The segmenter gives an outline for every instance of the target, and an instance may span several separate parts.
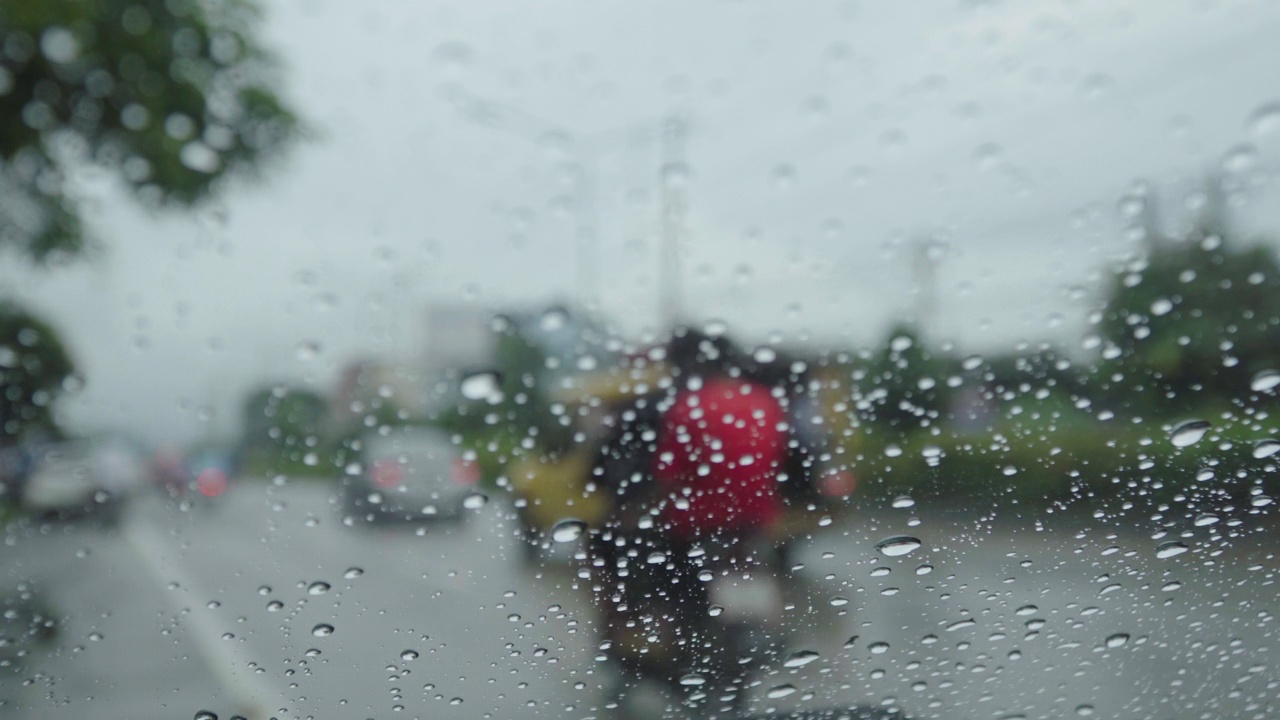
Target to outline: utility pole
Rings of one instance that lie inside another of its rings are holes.
[[[661,240],[658,290],[660,306],[660,321],[668,327],[673,327],[683,319],[682,290],[682,250],[686,204],[685,193],[689,172],[685,159],[685,140],[687,129],[684,119],[672,116],[666,120],[663,130],[663,162],[660,169],[661,203]]]
[[[591,316],[599,310],[599,277],[601,270],[601,250],[599,240],[599,218],[596,194],[596,185],[598,168],[596,154],[586,153],[579,162],[579,170],[576,185],[579,206],[577,210],[579,221],[577,229],[577,291],[584,310]]]
[[[928,339],[933,331],[937,314],[936,267],[943,251],[942,245],[935,240],[924,238],[916,238],[912,243],[912,270],[915,299],[914,313],[917,332],[922,340]]]

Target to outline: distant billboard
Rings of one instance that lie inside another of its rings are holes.
[[[492,312],[482,308],[468,305],[433,305],[426,310],[425,315],[422,356],[425,370],[429,375],[439,375],[451,369],[471,368],[492,364],[495,344],[494,334],[491,328]]]

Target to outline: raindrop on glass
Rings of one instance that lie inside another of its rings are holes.
[[[1130,640],[1130,635],[1126,633],[1116,633],[1107,637],[1105,641],[1106,647],[1111,648],[1116,648],[1124,646]]]
[[[1255,444],[1252,450],[1252,456],[1257,459],[1267,458],[1280,452],[1280,441],[1268,439],[1259,441]]]
[[[322,623],[315,625],[312,629],[312,635],[318,637],[323,637],[331,635],[334,631],[334,627],[331,625]]]
[[[915,501],[910,496],[897,496],[892,502],[892,507],[898,509],[909,508],[915,506]]]
[[[320,595],[326,593],[331,587],[329,583],[322,581],[317,581],[310,584],[307,589],[308,595]]]
[[[884,539],[876,544],[876,549],[885,555],[893,557],[906,555],[921,547],[921,541],[916,538],[908,536],[894,536]]]
[[[766,696],[769,699],[779,699],[790,695],[796,692],[796,688],[790,684],[782,684],[772,687],[767,691]]]
[[[801,650],[790,655],[783,663],[784,667],[791,668],[802,667],[819,659],[819,653],[809,650]]]
[[[1183,543],[1176,541],[1169,541],[1159,545],[1156,550],[1156,557],[1160,559],[1164,559],[1173,557],[1179,555],[1188,551],[1188,546]]]
[[[406,649],[400,654],[400,658],[404,661],[411,661],[416,659],[419,657],[419,653],[415,650],[410,649]]]
[[[1269,392],[1280,385],[1280,371],[1272,370],[1265,370],[1256,374],[1251,381],[1251,389],[1256,392]]]
[[[460,392],[465,399],[472,400],[485,400],[498,395],[501,379],[497,372],[483,371],[470,374],[463,378],[460,384]]]
[[[1200,441],[1211,427],[1210,423],[1204,420],[1195,419],[1182,422],[1172,430],[1170,437],[1173,446],[1181,448],[1190,446]]]
[[[581,520],[573,519],[564,519],[554,525],[551,531],[551,536],[554,541],[560,543],[567,543],[577,541],[587,531],[587,524]]]

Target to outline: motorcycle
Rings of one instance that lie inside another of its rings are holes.
[[[612,698],[605,706],[623,718],[653,716],[654,696],[672,697],[700,717],[742,717],[752,669],[763,665],[770,652],[785,643],[783,587],[773,559],[773,548],[765,536],[695,544],[661,544],[661,539],[639,535],[627,538],[605,531],[593,544],[592,562],[597,571],[598,598],[603,605],[605,640],[601,648],[615,669]]]

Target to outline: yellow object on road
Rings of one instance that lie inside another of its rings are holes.
[[[572,518],[581,520],[592,526],[599,526],[607,516],[611,504],[601,489],[587,489],[593,455],[589,447],[575,450],[558,459],[541,456],[529,456],[516,463],[510,471],[512,490],[527,503],[522,512],[527,522],[536,529],[547,531],[562,519]]]

